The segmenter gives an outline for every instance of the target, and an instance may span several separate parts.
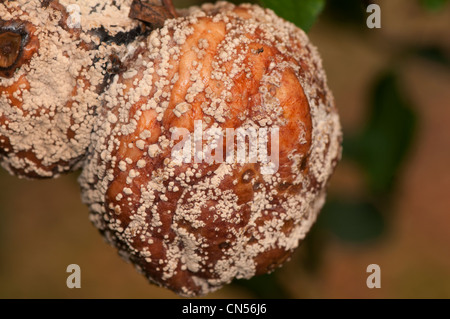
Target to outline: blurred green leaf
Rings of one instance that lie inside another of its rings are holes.
[[[341,200],[329,200],[322,210],[319,220],[323,227],[327,228],[340,239],[347,242],[364,243],[375,240],[382,235],[385,229],[385,222],[382,214],[373,204],[362,201],[352,201],[339,199]]]
[[[368,176],[370,187],[373,192],[380,194],[384,194],[389,193],[394,185],[396,175],[408,152],[412,143],[416,126],[416,116],[408,101],[403,95],[398,86],[396,76],[390,73],[381,78],[376,84],[373,95],[370,120],[363,133],[355,137],[348,137],[344,142],[344,154],[348,157],[355,159],[365,170]]]
[[[419,48],[413,51],[416,54],[420,57],[440,64],[446,67],[450,67],[450,57],[442,48],[436,47],[422,47],[424,48]]]
[[[277,14],[285,19],[294,23],[306,32],[308,32],[323,9],[325,5],[326,0],[260,0],[263,5],[275,11]]]
[[[276,273],[257,276],[250,279],[249,280],[243,279],[233,281],[233,284],[240,287],[245,289],[252,293],[256,298],[263,299],[287,299],[291,297],[290,295],[276,276]]]
[[[359,30],[368,30],[365,26],[366,20],[366,9],[369,4],[367,0],[328,0],[325,8],[324,13],[326,17],[332,19],[335,23],[348,25],[353,26],[357,26]],[[364,25],[363,29],[360,25]]]
[[[303,269],[307,271],[311,275],[317,274],[320,269],[323,259],[323,252],[325,248],[326,242],[326,238],[324,235],[323,228],[319,220],[312,228],[304,240],[301,245],[301,253],[299,261]]]
[[[422,5],[422,6],[431,11],[437,11],[443,8],[448,2],[448,0],[420,0],[420,2]]]

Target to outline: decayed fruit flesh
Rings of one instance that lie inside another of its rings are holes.
[[[340,156],[341,131],[333,99],[328,89],[318,53],[302,30],[257,6],[244,5],[236,6],[222,2],[215,5],[206,5],[183,12],[184,17],[166,21],[165,27],[153,32],[126,63],[127,71],[114,78],[104,97],[104,105],[95,124],[91,154],[80,179],[84,200],[92,210],[91,219],[111,244],[115,245],[123,256],[135,264],[151,281],[187,296],[199,295],[214,291],[235,278],[246,278],[271,271],[286,261],[313,224],[324,201],[325,187]],[[193,163],[178,163],[171,154],[179,141],[172,138],[173,128],[181,128],[193,133],[196,121],[201,121],[205,128],[280,128],[278,170],[274,175],[263,175],[261,164]]]

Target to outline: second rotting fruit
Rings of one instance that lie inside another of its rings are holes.
[[[139,35],[140,22],[127,18],[131,0],[80,0],[76,6],[70,0],[18,0],[16,1],[1,1],[0,6],[0,164],[14,175],[30,178],[50,178],[77,169],[81,166],[90,142],[96,108],[99,104],[99,96],[108,81],[115,60],[119,60],[129,53],[128,44]]]

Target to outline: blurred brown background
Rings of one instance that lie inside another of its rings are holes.
[[[411,147],[396,174],[396,183],[390,194],[389,207],[383,211],[383,230],[369,241],[358,242],[345,240],[319,225],[314,230],[314,242],[306,243],[298,249],[290,262],[270,276],[258,279],[252,284],[238,282],[208,296],[216,298],[248,298],[264,296],[258,289],[280,290],[280,296],[292,298],[450,298],[450,126],[447,122],[450,118],[450,67],[434,59],[404,52],[416,48],[438,47],[442,52],[450,52],[450,7],[448,3],[440,10],[425,10],[418,1],[404,0],[375,1],[382,7],[382,29],[369,31],[364,22],[348,22],[346,16],[336,15],[328,7],[309,33],[311,40],[320,50],[347,136],[363,130],[370,116],[370,101],[375,80],[386,70],[395,70],[400,89],[408,98],[417,117],[417,125]],[[75,174],[48,181],[25,181],[10,176],[2,169],[0,175],[0,298],[177,298],[172,292],[151,285],[129,265],[121,260],[114,249],[108,246],[88,220],[88,210],[81,202]],[[333,177],[330,187],[330,198],[370,196],[364,170],[351,160],[344,160]],[[368,289],[366,285],[366,266],[374,263],[380,265],[382,278],[381,289]],[[80,265],[82,288],[69,290],[66,286],[66,267],[73,263]],[[177,5],[188,6],[188,1],[178,0]]]

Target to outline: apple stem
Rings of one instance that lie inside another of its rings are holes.
[[[174,18],[179,17],[171,0],[133,0],[130,11],[129,17],[133,19],[137,19],[144,22],[149,23],[154,28],[160,28],[164,26],[165,20]]]

